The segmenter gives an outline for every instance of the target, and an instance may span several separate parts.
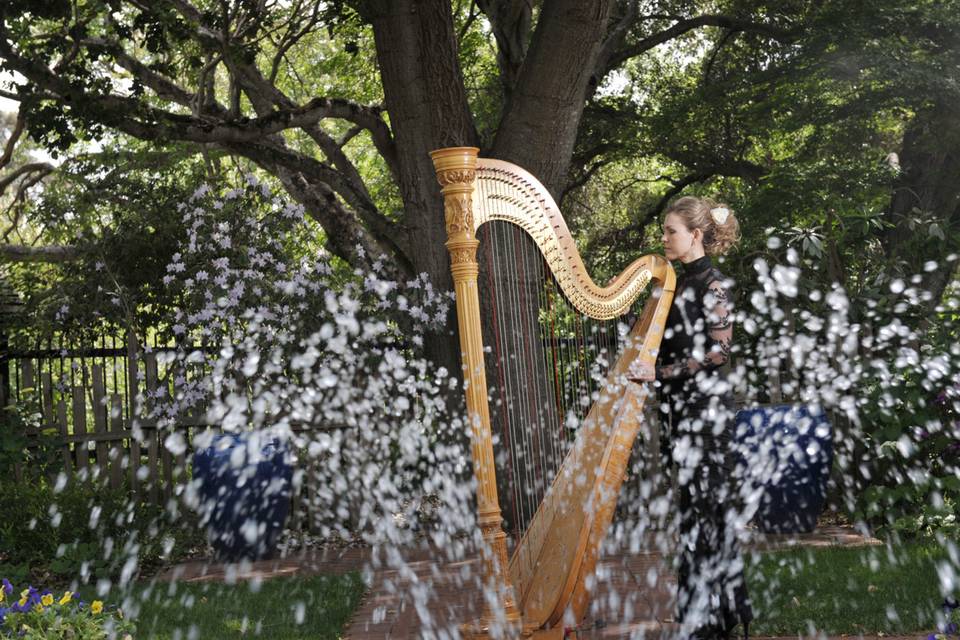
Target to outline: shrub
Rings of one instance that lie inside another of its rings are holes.
[[[92,579],[120,580],[124,583],[136,575],[183,556],[204,543],[200,528],[184,518],[172,523],[160,508],[138,503],[124,490],[114,490],[87,484],[78,484],[62,487],[42,482],[5,487],[0,493],[0,571],[17,580],[62,584],[77,580],[87,582]]]
[[[20,396],[17,401],[4,407],[0,413],[0,469],[11,469],[18,464],[37,476],[56,473],[59,463],[57,453],[59,439],[56,428],[41,428],[43,420],[39,397],[34,388],[26,387],[20,390]],[[28,437],[27,431],[33,431],[34,435]]]

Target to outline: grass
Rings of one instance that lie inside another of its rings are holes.
[[[752,635],[773,636],[813,635],[815,631],[831,635],[911,634],[935,629],[942,599],[937,564],[950,563],[948,551],[937,545],[912,543],[893,547],[851,547],[803,548],[749,555],[747,573],[756,619],[750,628]],[[259,582],[226,585],[218,583],[137,585],[132,595],[137,611],[137,639],[178,640],[189,638],[241,638],[255,636],[279,640],[338,639],[366,589],[358,573],[340,576],[319,576],[304,578],[277,578]],[[119,604],[114,597],[106,596],[107,603]]]
[[[750,632],[757,635],[799,635],[819,631],[829,635],[895,633],[905,634],[935,629],[942,599],[937,564],[950,561],[947,549],[935,545],[913,543],[891,548],[875,547],[796,549],[753,555],[748,562],[747,576],[756,617]]]
[[[361,600],[365,587],[358,572],[338,576],[325,576],[278,578],[257,582],[228,585],[217,583],[190,584],[186,583],[143,585],[134,588],[133,600],[139,608],[136,616],[137,640],[168,640],[192,638],[228,639],[255,636],[276,640],[315,639],[335,639],[341,637],[344,627]],[[104,599],[116,605],[110,595]]]

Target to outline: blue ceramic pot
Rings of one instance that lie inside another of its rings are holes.
[[[208,537],[218,559],[228,561],[266,558],[274,553],[290,507],[293,471],[286,448],[276,439],[268,439],[255,432],[216,434],[209,446],[196,452],[193,458],[193,474],[198,492],[201,520],[207,527]]]
[[[812,531],[824,506],[833,455],[832,428],[825,413],[818,407],[798,405],[775,405],[740,410],[736,422],[736,438],[739,445],[741,462],[744,466],[744,485],[757,501],[754,522],[761,531],[772,533],[796,533]]]

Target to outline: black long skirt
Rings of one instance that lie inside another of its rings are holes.
[[[678,621],[682,623],[683,635],[705,638],[725,638],[739,623],[745,626],[754,618],[744,576],[744,565],[737,538],[737,528],[742,524],[743,504],[732,435],[734,426],[733,398],[727,394],[711,397],[692,388],[692,381],[676,389],[664,384],[661,395],[661,454],[667,459],[661,468],[676,471],[678,506],[678,540],[677,561],[678,593]]]

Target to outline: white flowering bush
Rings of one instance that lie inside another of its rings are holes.
[[[385,279],[377,266],[369,273],[354,272],[322,250],[315,250],[320,236],[299,205],[287,203],[251,176],[243,188],[219,192],[205,185],[179,208],[187,238],[168,266],[164,283],[182,300],[171,325],[172,335],[181,346],[166,367],[179,394],[168,398],[163,386],[153,404],[162,429],[188,413],[203,410],[209,423],[225,431],[260,430],[289,443],[299,452],[294,484],[307,486],[311,512],[322,534],[348,537],[363,531],[370,542],[401,541],[413,534],[408,526],[425,500],[457,513],[444,519],[451,536],[468,524],[469,487],[455,481],[464,475],[459,451],[443,443],[455,440],[447,430],[463,428],[460,418],[449,413],[446,401],[457,380],[416,355],[426,329],[447,320],[452,296],[434,290],[425,275],[401,284]],[[188,446],[180,431],[169,430],[163,444],[174,453],[183,453]],[[195,439],[196,448],[209,442],[212,431]]]

